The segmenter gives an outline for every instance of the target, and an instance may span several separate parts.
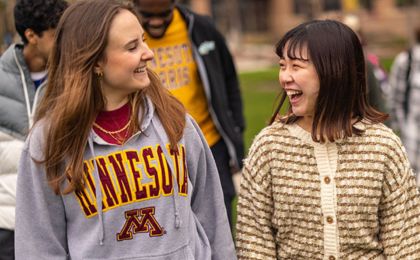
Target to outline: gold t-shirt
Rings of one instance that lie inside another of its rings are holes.
[[[159,76],[164,84],[176,98],[182,102],[186,108],[188,113],[196,120],[202,131],[206,139],[209,146],[213,145],[221,138],[213,122],[209,113],[208,106],[204,90],[193,55],[192,47],[188,35],[188,30],[186,24],[183,20],[179,11],[175,9],[172,23],[169,26],[163,38],[159,39],[154,39],[146,34],[146,42],[150,48],[154,53],[154,60],[150,62],[150,66]]]

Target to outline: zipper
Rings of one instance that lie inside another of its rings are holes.
[[[201,58],[195,45],[192,41],[191,47],[192,46],[194,56],[197,63],[198,69],[204,88],[208,104],[209,112],[214,124],[225,142],[226,146],[227,146],[228,152],[231,157],[230,164],[236,166],[239,170],[238,159],[232,140],[228,137],[226,133],[222,127],[211,104],[211,95],[210,91],[209,82],[202,58]],[[189,27],[189,34],[191,39],[192,32],[192,28],[194,23],[193,15],[188,15],[190,20]]]

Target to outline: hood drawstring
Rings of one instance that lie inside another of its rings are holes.
[[[13,50],[14,59],[18,68],[20,75],[22,83],[22,86],[24,94],[26,106],[27,114],[28,118],[29,130],[32,126],[33,124],[33,113],[30,111],[34,111],[31,108],[29,95],[28,92],[28,88],[23,69],[19,61],[16,53],[16,49]],[[35,107],[35,102],[34,105]]]
[[[89,148],[91,153],[94,160],[95,170],[94,168],[93,174],[94,180],[96,184],[95,193],[97,209],[97,211],[99,222],[100,227],[99,240],[99,245],[103,246],[104,242],[104,227],[103,218],[102,197],[102,192],[100,186],[99,167],[97,162],[95,158],[96,158],[93,146],[93,133],[91,132],[90,136],[88,139]]]
[[[165,156],[170,169],[171,176],[174,181],[173,180],[174,186],[174,192],[175,192],[174,196],[172,196],[174,204],[175,227],[175,228],[179,229],[182,223],[179,214],[179,207],[178,203],[179,193],[179,185],[177,180],[175,177],[174,169],[171,158],[169,155],[165,145],[164,146],[163,138],[161,134],[161,131],[159,131],[157,126],[156,125],[156,119],[153,117],[151,121],[153,127],[159,139],[159,143]]]
[[[97,209],[98,216],[100,228],[99,237],[99,245],[104,245],[104,224],[103,217],[102,196],[102,192],[100,186],[99,167],[97,162],[95,153],[93,145],[93,132],[91,132],[88,139],[88,143],[91,154],[94,159],[94,164],[93,177],[96,184],[95,192]],[[158,126],[157,128],[155,120],[153,116],[151,119],[151,123],[159,139],[159,143],[161,147],[167,162],[170,169],[171,176],[173,180],[175,193],[172,197],[174,205],[175,227],[178,230],[182,224],[181,218],[180,217],[178,201],[179,195],[179,185],[177,180],[175,176],[173,164],[170,156],[163,141],[163,138],[160,131],[158,131]]]

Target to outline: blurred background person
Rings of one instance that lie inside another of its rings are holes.
[[[385,113],[389,113],[389,86],[387,73],[384,69],[380,64],[378,56],[368,50],[367,45],[367,41],[361,28],[360,19],[355,15],[350,14],[343,17],[343,23],[350,27],[358,36],[364,49],[364,53],[366,61],[367,77],[367,88],[369,103],[376,109],[380,111]],[[386,122],[388,126],[391,126],[391,120],[387,120]]]
[[[14,9],[14,17],[16,30],[19,34],[23,43],[12,44],[0,58],[0,180],[0,259],[14,259],[14,249],[15,207],[17,167],[24,140],[33,121],[33,117],[37,101],[46,79],[46,66],[48,57],[53,44],[55,29],[61,15],[67,6],[67,2],[62,0],[17,0]]]
[[[408,156],[416,174],[418,182],[420,181],[419,173],[420,167],[420,24],[415,31],[415,44],[408,50],[398,54],[393,63],[390,75],[390,82],[392,94],[392,108],[392,113],[397,123],[396,124],[401,135],[402,140],[407,150]]]
[[[245,125],[242,107],[242,100],[236,70],[230,53],[223,37],[216,29],[209,17],[199,15],[182,6],[176,4],[176,0],[133,0],[141,17],[142,24],[146,32],[146,41],[155,55],[155,59],[151,64],[151,68],[157,72],[163,83],[183,104],[199,125],[210,147],[216,162],[224,195],[225,203],[230,223],[231,223],[232,202],[236,194],[233,182],[232,175],[241,168],[244,151],[243,136]]]

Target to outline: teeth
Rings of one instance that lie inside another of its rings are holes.
[[[141,68],[134,69],[136,70],[133,72],[138,73],[145,72],[146,70],[146,68],[145,67],[141,67]]]
[[[299,94],[303,93],[301,91],[293,90],[287,90],[286,92],[288,96],[290,96]]]

